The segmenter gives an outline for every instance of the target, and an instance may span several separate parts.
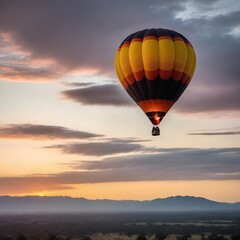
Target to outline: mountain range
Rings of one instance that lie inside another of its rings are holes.
[[[177,212],[184,211],[182,212],[191,211],[240,211],[240,202],[236,203],[232,203],[218,202],[199,197],[185,196],[179,196],[164,198],[160,198],[148,201],[124,200],[90,200],[83,198],[75,198],[63,196],[43,196],[45,197],[35,196],[14,197],[8,196],[0,196],[0,214],[41,213],[80,213],[115,212]]]

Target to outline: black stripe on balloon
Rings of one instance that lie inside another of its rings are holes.
[[[130,96],[134,96],[132,98],[136,99],[137,101],[138,102],[142,100],[149,99],[147,83],[147,79],[143,79],[140,81],[134,81],[134,83],[133,84],[129,84],[127,91]]]
[[[132,33],[132,34],[125,38],[120,45],[120,48],[125,42],[129,42],[130,43],[135,33]]]
[[[132,86],[129,85],[129,86],[126,91],[127,91],[128,95],[137,103],[140,101],[141,101],[139,97],[134,93]]]
[[[135,86],[137,83],[137,86],[141,93],[141,99],[149,99],[149,94],[148,92],[147,79],[145,78],[140,81],[136,81],[134,82]]]
[[[128,87],[127,91],[130,96],[136,101],[138,102],[144,100],[155,99],[168,100],[176,102],[178,99],[182,94],[188,85],[181,82],[182,81],[177,81],[171,78],[167,80],[164,80],[160,78],[158,78],[154,80],[148,80],[144,78],[140,81],[136,81]]]
[[[182,84],[183,85],[181,81],[177,81],[173,80],[174,81],[170,81],[166,91],[168,95],[171,99],[171,100],[175,101],[176,97],[177,99],[178,89],[182,88]]]
[[[144,30],[139,31],[134,34],[133,39],[137,38],[142,39],[144,38],[145,32],[148,30],[146,29]]]
[[[150,99],[158,99],[159,97],[160,90],[164,88],[161,88],[160,85],[160,81],[158,80],[146,80],[148,91],[149,100]]]
[[[169,33],[172,38],[179,37],[181,38],[181,35],[179,33],[172,30],[168,30]]]
[[[144,38],[150,36],[158,37],[157,36],[157,29],[153,28],[149,29],[148,28],[146,32],[145,33]]]
[[[188,84],[183,84],[180,86],[179,87],[176,92],[175,95],[174,102],[176,102],[180,97],[185,90],[187,88]]]
[[[169,35],[169,30],[159,28],[158,30],[157,28],[157,37],[166,36],[171,37],[170,33]]]
[[[138,38],[143,39],[144,37],[151,36],[159,37],[164,36],[168,36],[172,38],[177,37],[179,37],[183,39],[185,43],[189,43],[188,39],[181,34],[175,31],[166,29],[159,28],[157,29],[153,28],[151,29],[146,29],[133,33],[124,39],[122,43],[120,44],[120,48],[125,42],[129,42],[129,43],[133,40],[131,39]]]

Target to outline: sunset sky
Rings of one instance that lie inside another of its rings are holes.
[[[0,195],[22,196],[27,195],[61,195],[94,199],[151,199],[179,195],[199,196],[219,201],[235,202],[240,201],[240,29],[240,2],[236,0],[204,0],[200,1],[182,0],[97,0],[48,0],[0,0]],[[114,68],[115,53],[122,40],[131,33],[146,28],[162,28],[171,29],[181,33],[191,42],[196,52],[197,62],[196,70],[191,83],[179,100],[168,113],[161,124],[161,136],[151,137],[151,123],[142,111],[127,94],[119,83]]]

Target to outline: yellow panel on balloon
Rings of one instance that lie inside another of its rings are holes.
[[[145,73],[147,79],[152,80],[156,79],[158,75],[158,57],[159,59],[158,52],[158,42],[156,37],[145,37],[142,46],[142,50],[143,62]]]
[[[173,79],[176,80],[180,80],[180,79],[185,67],[187,59],[187,49],[185,44],[183,40],[181,39],[179,40],[175,40],[173,41],[175,52],[174,62],[173,71]]]
[[[120,55],[120,51],[118,50],[116,54],[115,61],[116,62],[114,62],[117,75],[119,80],[125,89],[127,89],[128,85],[128,84],[125,77],[124,76],[123,72],[122,72],[119,59]]]
[[[162,79],[166,79],[170,78],[172,72],[174,61],[174,46],[171,38],[169,37],[160,37],[159,42],[158,40],[159,48],[159,74]]]
[[[129,50],[129,59],[130,63],[135,79],[139,81],[143,79],[144,75],[144,70],[142,56],[142,40],[140,39],[133,39],[130,45]]]
[[[120,63],[122,71],[129,84],[132,84],[134,81],[133,75],[129,59],[129,46],[130,45],[126,46],[123,45],[120,51]]]

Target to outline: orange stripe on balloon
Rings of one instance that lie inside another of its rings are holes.
[[[145,70],[145,74],[147,79],[150,80],[155,80],[158,76],[158,69],[157,69],[153,71],[149,71]]]
[[[174,36],[173,41],[182,41],[184,40],[180,37],[175,37]]]
[[[155,36],[146,36],[145,38],[144,36],[144,41],[147,40],[157,40],[157,37]]]
[[[180,80],[182,83],[185,83],[189,81],[190,77],[185,73],[183,73]]]
[[[131,42],[125,42],[121,45],[121,49],[123,47],[129,47],[130,43]]]
[[[144,70],[136,72],[133,72],[134,78],[135,76],[136,81],[140,81],[144,78],[145,74]]]
[[[131,74],[126,77],[127,81],[129,84],[133,84],[135,81],[134,75],[132,74]]]
[[[173,39],[169,36],[161,36],[157,39],[159,40],[161,40],[168,39],[166,40],[171,40]]]
[[[124,77],[122,81],[120,81],[122,85],[124,88],[125,89],[127,90],[129,85],[127,79],[125,78]]]
[[[172,74],[172,72],[170,69],[169,71],[165,70],[160,70],[159,68],[159,75],[161,79],[166,80],[170,78]]]
[[[188,76],[188,77],[185,82],[186,85],[188,85],[191,81],[192,78]]]
[[[179,81],[180,80],[183,73],[175,70],[173,70],[172,74],[172,78],[177,81]]]
[[[169,109],[173,106],[174,102],[169,100],[153,99],[149,99],[151,100],[145,100],[138,102],[139,107],[146,113],[149,112],[163,112],[167,113]]]
[[[133,38],[131,42],[142,42],[142,39],[140,38]]]

